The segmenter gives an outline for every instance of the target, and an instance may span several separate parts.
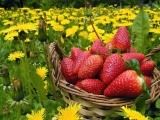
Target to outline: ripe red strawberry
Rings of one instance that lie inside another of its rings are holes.
[[[73,73],[77,75],[80,67],[84,62],[90,55],[90,51],[85,51],[81,53],[74,62],[74,68]]]
[[[152,82],[151,78],[147,76],[144,76],[144,77],[146,80],[146,86],[151,86]]]
[[[88,57],[84,62],[79,69],[78,74],[78,78],[81,79],[92,78],[96,76],[102,68],[103,64],[103,58],[99,55],[92,55]]]
[[[140,69],[142,74],[148,76],[150,76],[152,74],[155,67],[155,65],[154,61],[143,61],[140,65]]]
[[[102,70],[100,74],[100,79],[107,85],[108,85],[120,74],[124,71],[126,70],[126,66],[122,58],[119,54],[115,53],[116,54],[113,54],[106,58],[106,59],[103,66]]]
[[[63,58],[63,60],[61,62],[61,70],[62,74],[66,80],[68,82],[75,85],[76,84],[78,80],[78,76],[73,73],[73,67],[74,63],[72,59],[68,58]]]
[[[127,61],[129,62],[130,60],[134,58],[138,60],[140,64],[145,58],[145,55],[141,53],[122,53],[123,58]]]
[[[123,97],[132,98],[137,97],[142,94],[143,88],[142,90],[142,85],[144,81],[143,82],[143,78],[139,77],[137,73],[133,70],[127,70],[125,71],[113,80],[111,84],[104,90],[104,95],[108,97]]]
[[[76,86],[82,89],[81,82],[83,80],[79,80],[76,84]]]
[[[98,95],[103,94],[103,92],[105,88],[106,87],[104,83],[98,79],[85,79],[80,82],[81,83],[80,87],[81,85],[81,89],[82,89],[89,93],[98,94]]]
[[[113,38],[111,42],[112,44],[112,48],[122,50],[120,51],[124,51],[129,50],[131,45],[130,38],[127,28],[125,26],[121,26],[117,31]]]
[[[74,62],[83,51],[79,48],[75,47],[72,47],[71,52],[71,57]]]
[[[107,55],[111,53],[109,48],[106,48],[106,45],[105,47],[100,39],[98,39],[94,41],[94,42],[91,46],[90,50],[91,54],[98,54],[102,56],[103,58],[103,60],[105,60]]]

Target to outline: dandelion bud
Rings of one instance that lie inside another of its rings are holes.
[[[38,34],[38,38],[40,42],[46,42],[48,38],[46,31],[46,24],[45,20],[41,17],[39,21],[39,25]]]
[[[21,81],[20,83],[19,79],[15,78],[14,77],[12,87],[12,91],[10,95],[11,95],[11,97],[13,100],[18,102],[24,98],[24,92],[23,91]]]
[[[4,87],[5,86],[9,86],[11,83],[9,76],[9,72],[7,67],[4,67],[2,72],[3,82]]]
[[[27,33],[26,32],[22,30],[22,31],[19,32],[19,36],[20,40],[25,40],[27,37]]]
[[[133,37],[136,37],[136,33],[134,31]]]
[[[85,2],[85,5],[86,9],[85,14],[87,17],[91,17],[92,15],[92,10],[91,6],[89,2]]]
[[[63,38],[66,38],[66,32],[63,32],[62,35]]]
[[[89,2],[87,0],[85,4],[86,9],[89,9],[91,6]]]
[[[9,115],[10,111],[9,110],[6,106],[3,106],[3,115]]]

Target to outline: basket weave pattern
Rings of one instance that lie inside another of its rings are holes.
[[[117,115],[113,113],[119,110],[121,106],[125,105],[130,106],[134,104],[134,100],[136,99],[117,98],[109,98],[103,95],[97,95],[85,92],[85,91],[67,82],[63,76],[61,72],[60,67],[61,60],[65,57],[66,57],[60,49],[58,45],[55,43],[51,43],[49,47],[50,54],[50,58],[53,66],[52,75],[52,79],[55,84],[60,88],[63,98],[66,103],[73,102],[77,102],[81,104],[82,106],[82,108],[79,113],[84,119],[93,120],[100,120],[104,117],[108,115],[112,116],[113,117]],[[153,75],[153,78],[151,88],[149,91],[151,99],[146,100],[146,105],[148,105],[156,100],[160,95],[160,72],[155,68],[152,77]],[[155,48],[147,55],[145,60],[150,60],[152,56],[160,51],[160,46],[159,46]]]

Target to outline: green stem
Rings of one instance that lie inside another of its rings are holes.
[[[51,70],[50,67],[50,63],[48,59],[48,49],[46,49],[46,47],[49,48],[48,47],[44,41],[42,44],[43,45],[43,49],[45,57],[48,70],[50,79],[52,82],[53,92],[54,90],[54,97],[56,101],[57,99],[57,97],[55,85],[53,81],[52,80]]]
[[[30,98],[29,96],[30,100],[30,104],[32,104],[32,92],[31,81],[29,73],[29,64],[28,60],[27,55],[26,47],[23,41],[21,41],[25,55],[25,64],[23,64],[25,68],[24,74],[25,72],[24,78],[26,79],[28,91]]]
[[[21,119],[20,118],[21,112],[21,106],[19,102],[16,107],[17,107],[17,120]]]

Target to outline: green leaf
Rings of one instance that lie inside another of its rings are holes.
[[[156,100],[155,104],[156,108],[160,109],[160,98]]]
[[[160,120],[160,117],[157,117],[152,120]]]
[[[51,118],[54,116],[56,115],[54,114],[58,114],[58,112],[57,108],[61,106],[62,107],[63,107],[62,102],[60,100],[56,101],[48,99],[44,101],[43,100],[43,104],[46,110],[46,114],[47,113],[45,117],[46,119],[47,120],[53,119]]]
[[[142,85],[143,92],[143,96],[145,99],[149,99],[150,97],[149,91],[147,85],[146,87],[146,82],[145,79]],[[142,78],[144,79],[143,75]]]
[[[118,114],[120,116],[125,116],[124,112],[116,112],[116,114]]]
[[[144,114],[146,110],[146,105],[145,107],[146,103],[146,101],[145,103],[146,99],[150,98],[150,93],[149,95],[148,89],[145,82],[144,82],[142,86],[143,91],[143,95],[136,98],[135,101],[135,102],[132,107],[134,109],[142,114]]]
[[[144,114],[146,109],[145,108],[145,100],[147,100],[143,97],[137,97],[135,101],[136,111],[141,112],[139,113]]]
[[[46,94],[47,94],[47,90],[45,89],[44,88],[45,83],[44,82],[41,77],[37,74],[36,73],[35,71],[37,70],[32,70],[32,72],[30,72],[30,76],[31,82],[33,86],[36,90],[41,100],[46,100],[47,99]],[[31,67],[30,68],[31,70]]]
[[[149,22],[149,18],[146,12],[142,9],[140,9],[140,11],[133,22],[132,29],[132,33],[136,34],[136,36],[135,40],[133,44],[134,48],[139,52],[144,53],[147,47],[146,42],[147,44],[146,37],[148,35],[150,27]]]
[[[154,111],[154,115],[156,116],[160,116],[160,111],[156,110],[158,111]]]

